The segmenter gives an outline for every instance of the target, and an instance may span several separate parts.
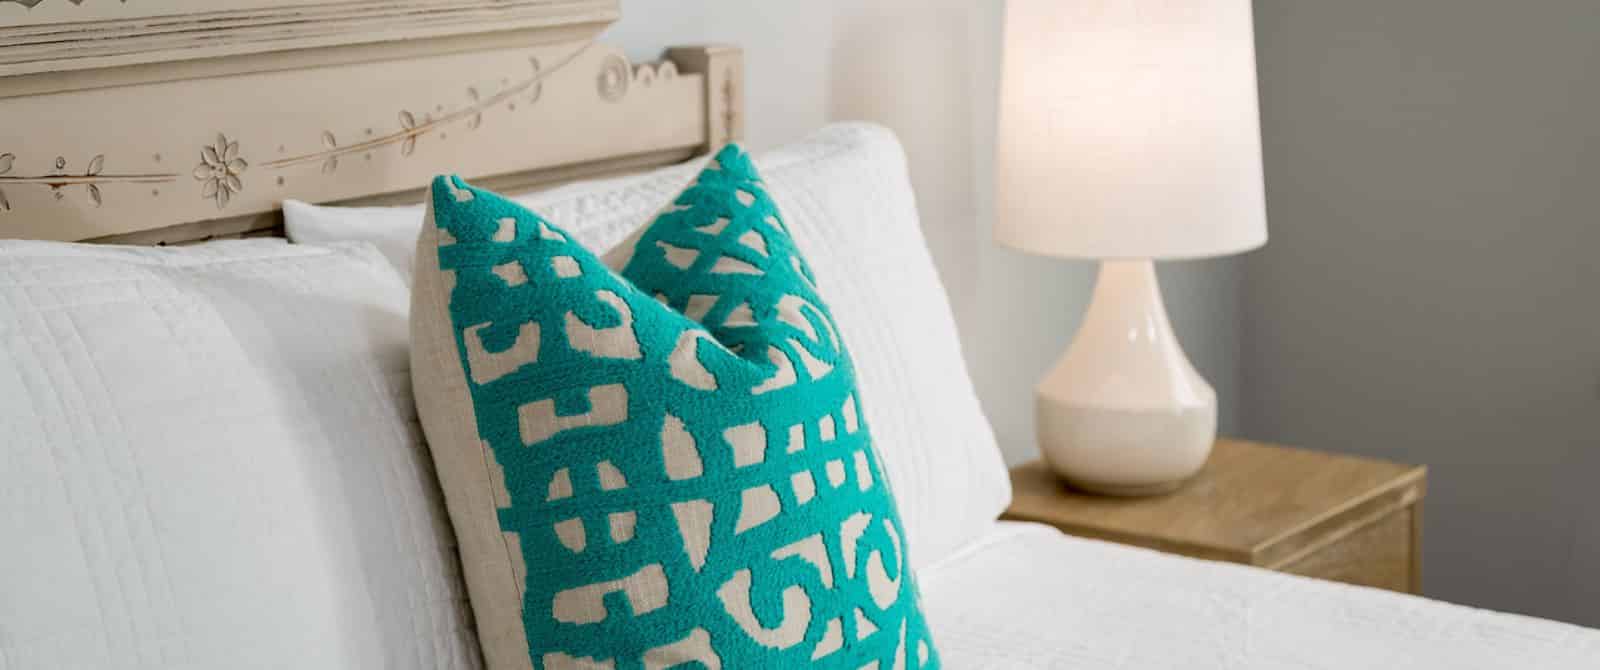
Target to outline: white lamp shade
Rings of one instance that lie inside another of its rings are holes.
[[[1250,0],[1008,0],[997,160],[997,241],[1017,249],[1045,255],[1086,258],[1184,258],[1230,254],[1262,246],[1267,239]]]

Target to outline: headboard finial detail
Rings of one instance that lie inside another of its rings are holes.
[[[667,51],[667,57],[678,65],[679,71],[704,75],[706,87],[708,149],[744,138],[743,98],[744,70],[742,49],[728,45],[704,45],[672,48]]]

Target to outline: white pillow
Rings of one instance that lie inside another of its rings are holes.
[[[481,665],[446,518],[410,398],[405,286],[386,261],[367,246],[296,247],[279,240],[250,240],[168,249],[0,241],[0,539],[0,666],[7,668],[477,668]]]
[[[868,124],[842,124],[825,128],[803,141],[757,157],[779,207],[816,274],[856,362],[865,413],[898,501],[915,568],[931,564],[986,532],[1011,499],[1008,476],[965,367],[952,314],[920,230],[904,154],[890,131]],[[595,250],[614,247],[669,202],[700,169],[703,160],[639,176],[586,183],[514,198],[572,234],[580,244]],[[299,205],[285,210],[290,237],[297,240],[378,239],[411,244],[422,226],[423,207],[389,208],[375,218],[373,211]],[[400,264],[410,267],[409,251]]]
[[[677,193],[694,173],[690,166],[682,165],[643,175],[584,181],[548,190],[510,196],[515,202],[543,214],[553,208],[560,208],[571,220],[580,221],[585,240],[604,241],[597,248],[609,248],[647,221],[648,214],[640,214],[639,205],[646,203],[657,209]],[[344,241],[371,242],[399,270],[409,286],[414,274],[414,256],[424,214],[423,205],[380,207],[344,207],[315,205],[295,200],[282,201],[287,239],[299,244],[318,245]]]

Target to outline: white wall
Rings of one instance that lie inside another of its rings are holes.
[[[633,59],[653,58],[670,43],[721,42],[741,44],[747,56],[747,144],[757,149],[791,141],[832,120],[871,120],[894,128],[907,148],[926,235],[958,316],[969,365],[1008,460],[1016,463],[1034,456],[1032,386],[1065,347],[1080,318],[1093,282],[1093,265],[1028,257],[999,249],[989,240],[995,115],[1002,4],[991,0],[794,0],[784,2],[739,0],[622,0],[623,18],[603,39],[625,48]],[[1236,261],[1207,261],[1164,266],[1161,271],[1174,322],[1193,359],[1219,391],[1224,431],[1234,427],[1238,393],[1239,265]]]
[[[1425,517],[1424,591],[1435,597],[1600,626],[1600,176],[1600,3],[1593,0],[1478,1],[1446,0],[1263,0],[1255,4],[1271,243],[1246,263],[1245,427],[1247,435],[1430,465]]]

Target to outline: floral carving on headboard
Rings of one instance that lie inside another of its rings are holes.
[[[270,170],[280,170],[306,163],[320,163],[323,174],[337,170],[340,156],[398,144],[402,156],[411,156],[419,138],[454,122],[465,121],[468,128],[478,128],[485,111],[530,90],[528,100],[535,103],[541,94],[543,80],[554,71],[543,68],[537,58],[529,58],[532,75],[488,97],[482,97],[474,86],[466,89],[470,103],[462,109],[436,118],[430,114],[417,115],[406,109],[397,114],[400,130],[360,142],[341,146],[332,131],[324,131],[320,138],[323,149],[263,163],[260,167]],[[192,175],[200,188],[200,197],[215,202],[218,209],[225,209],[234,196],[244,189],[243,173],[251,166],[242,154],[239,141],[219,132],[214,143],[201,147]],[[137,174],[113,175],[101,174],[105,156],[96,156],[82,176],[62,174],[67,164],[64,158],[57,158],[55,171],[49,174],[28,176],[10,176],[16,157],[10,153],[0,153],[0,187],[9,184],[50,186],[58,199],[63,198],[61,188],[74,185],[85,185],[90,198],[98,207],[103,197],[99,184],[111,182],[155,183],[177,181],[178,174]],[[0,188],[0,211],[9,211],[12,206]],[[574,60],[585,49],[579,49],[560,63],[556,69]]]
[[[241,175],[248,167],[247,161],[239,156],[239,144],[237,140],[231,141],[223,134],[219,133],[214,145],[202,147],[201,161],[193,171],[193,178],[202,183],[202,198],[214,199],[219,210],[226,207],[232,195],[243,190]]]
[[[97,207],[103,204],[103,195],[99,185],[109,183],[162,183],[177,180],[178,174],[107,174],[103,172],[106,160],[103,154],[92,157],[82,175],[67,174],[68,161],[62,155],[55,158],[53,170],[46,174],[22,176],[14,176],[10,174],[16,162],[16,155],[9,153],[0,153],[0,186],[11,185],[37,185],[48,186],[57,200],[64,199],[63,189],[70,186],[83,185],[89,198]],[[9,211],[12,206],[0,188],[0,211]]]
[[[540,100],[544,80],[581,56],[591,44],[586,44],[570,53],[552,68],[544,68],[536,56],[528,59],[533,72],[527,78],[506,85],[492,95],[483,96],[477,87],[466,88],[467,105],[444,114],[445,107],[439,105],[440,116],[403,109],[397,113],[398,130],[343,145],[333,131],[325,130],[319,135],[321,149],[255,164],[256,169],[277,171],[309,163],[318,163],[323,174],[333,173],[339,166],[341,157],[357,153],[369,154],[376,149],[397,145],[401,156],[412,156],[421,137],[437,132],[442,136],[444,127],[458,122],[473,130],[480,126],[485,112],[503,103],[514,110],[516,97],[525,94],[529,104]],[[179,174],[104,174],[105,155],[93,156],[82,175],[66,175],[66,159],[58,156],[52,173],[28,176],[10,175],[17,158],[12,153],[0,153],[0,185],[41,185],[50,187],[58,200],[63,197],[62,189],[81,184],[96,207],[103,203],[102,183],[164,183],[178,180]],[[227,208],[232,199],[244,189],[244,173],[253,166],[244,156],[239,141],[219,132],[214,143],[200,147],[198,161],[191,173],[203,199],[214,201],[218,210]],[[595,92],[603,99],[614,102],[625,97],[631,87],[647,88],[659,80],[670,80],[678,74],[672,61],[633,66],[616,54],[602,59]],[[11,205],[0,188],[0,211],[10,211]],[[722,95],[731,100],[736,93],[730,78]],[[41,0],[1,0],[33,6]],[[734,123],[731,103],[726,123]]]
[[[394,132],[342,146],[333,132],[325,130],[321,135],[321,150],[262,163],[264,169],[278,170],[306,163],[319,163],[323,173],[330,173],[337,169],[341,157],[355,153],[363,153],[387,146],[398,145],[402,157],[412,155],[420,138],[451,124],[464,121],[467,128],[476,129],[481,123],[484,112],[498,105],[509,102],[518,95],[531,90],[530,102],[537,101],[541,93],[543,80],[555,71],[569,63],[588,48],[586,44],[553,68],[546,70],[536,57],[530,57],[531,75],[487,97],[482,96],[476,87],[468,87],[465,91],[470,102],[462,108],[437,117],[429,113],[418,115],[412,111],[403,109],[396,113],[400,128]]]
[[[0,3],[7,2],[12,2],[23,5],[25,7],[31,9],[45,0],[0,0]],[[82,5],[84,0],[68,0],[74,5]],[[121,0],[125,3],[128,0]]]

